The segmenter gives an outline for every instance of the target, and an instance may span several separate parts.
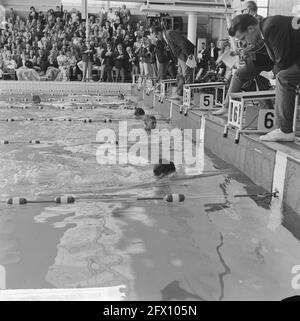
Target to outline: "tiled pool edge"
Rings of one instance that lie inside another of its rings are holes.
[[[253,181],[256,184],[268,191],[280,190],[281,194],[280,199],[300,216],[300,160],[284,152],[278,150],[252,138],[250,135],[241,135],[239,144],[234,143],[235,131],[229,130],[227,139],[223,137],[223,126],[217,118],[213,117],[207,117],[205,123],[205,135],[204,144],[207,149],[221,159],[237,168]],[[201,120],[202,116],[193,112],[188,113],[186,116],[180,112],[180,103],[174,101],[166,100],[162,103],[158,102],[159,95],[151,93],[148,95],[141,91],[137,91],[133,88],[132,94],[137,95],[143,100],[145,105],[153,109],[165,117],[169,117],[172,124],[177,127],[182,128],[200,128]],[[283,175],[274,175],[274,173],[283,173]]]

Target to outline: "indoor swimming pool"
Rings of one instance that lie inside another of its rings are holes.
[[[173,129],[169,122],[131,96],[129,100],[116,96],[66,95],[40,95],[41,102],[32,103],[32,95],[5,95],[0,96],[0,192],[0,265],[4,268],[6,289],[32,289],[113,288],[111,296],[103,299],[144,300],[280,300],[298,293],[293,287],[293,267],[300,264],[300,223],[276,198],[238,197],[233,195],[256,194],[265,192],[237,170],[206,151],[200,142],[199,162],[195,165],[184,164],[177,166],[176,175],[162,178],[154,178],[152,164],[135,165],[129,164],[101,165],[97,161],[97,150],[102,143],[96,140],[99,129],[110,128],[117,131],[119,121],[127,120],[128,130],[143,128],[143,120],[134,117],[134,106],[145,108],[146,113],[156,116],[158,129]],[[23,197],[29,200],[50,200],[70,194],[75,197],[75,203],[59,204],[53,202],[7,205],[7,199],[13,197]],[[157,198],[173,193],[182,193],[187,197],[183,203],[169,203]],[[120,153],[128,152],[116,144],[116,150]],[[153,198],[148,200],[138,198]]]

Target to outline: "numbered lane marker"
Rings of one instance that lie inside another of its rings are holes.
[[[241,115],[242,103],[238,101],[231,101],[231,108],[230,123],[235,126],[238,127],[240,126],[241,122]]]
[[[191,106],[191,89],[189,88],[184,88],[183,97],[183,104],[184,106],[189,107]]]
[[[201,94],[200,97],[200,108],[203,109],[209,109],[213,108],[214,98],[212,94]]]
[[[267,132],[273,130],[275,126],[275,117],[274,110],[265,109],[261,109],[259,112],[258,119],[258,130],[262,132]]]

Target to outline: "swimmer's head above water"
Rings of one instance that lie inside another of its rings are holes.
[[[139,107],[137,109],[136,107],[134,114],[136,117],[140,117],[145,115],[145,113],[144,109],[143,109]]]
[[[145,131],[148,133],[152,132],[150,131],[156,128],[157,121],[155,116],[149,115],[147,115],[144,117]]]
[[[173,162],[161,159],[159,159],[159,164],[154,165],[153,170],[154,175],[157,177],[163,177],[167,175],[174,174],[176,173],[176,168]]]

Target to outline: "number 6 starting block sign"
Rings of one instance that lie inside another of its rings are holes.
[[[275,119],[274,110],[266,109],[261,109],[260,111],[259,109],[258,122],[258,131],[265,132],[267,132],[273,130],[275,126]]]
[[[242,121],[241,117],[242,115],[242,103],[239,101],[231,101],[230,104],[229,119],[228,123],[232,125],[241,129]]]
[[[213,108],[214,102],[214,98],[212,94],[200,94],[200,110],[209,110]]]
[[[269,100],[272,104],[272,100],[275,99],[275,90],[270,90],[268,91],[252,92],[248,92],[232,93],[230,99],[227,124],[225,125],[224,130],[223,136],[227,138],[229,125],[233,127],[237,128],[235,138],[235,143],[239,142],[240,133],[246,133],[259,134],[266,133],[274,129],[275,125],[275,115],[273,109],[263,109],[260,100]]]

